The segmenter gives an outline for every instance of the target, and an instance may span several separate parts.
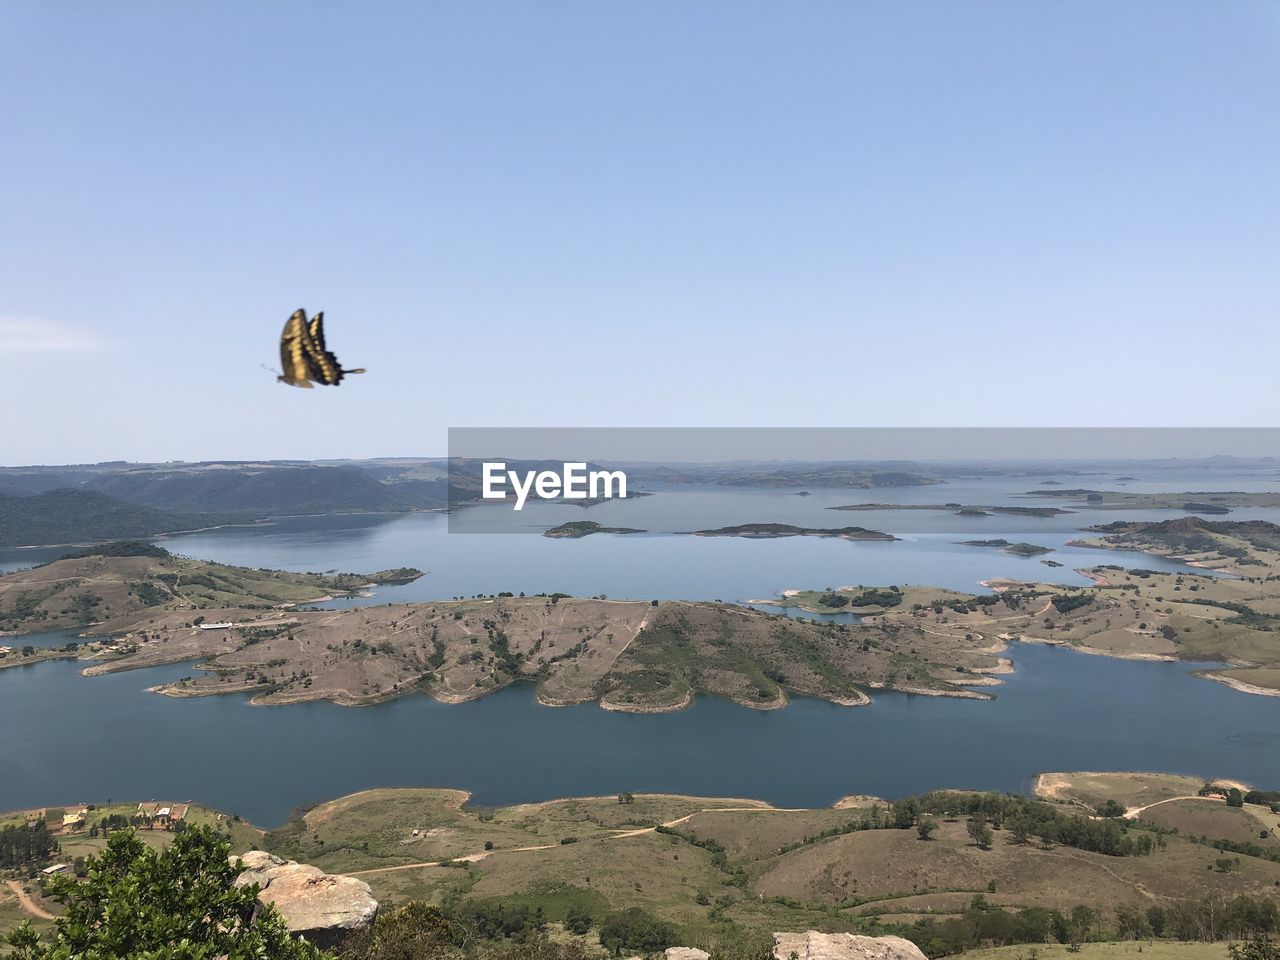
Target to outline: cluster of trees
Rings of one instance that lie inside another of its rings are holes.
[[[521,940],[544,930],[547,920],[542,907],[504,901],[467,900],[453,903],[444,915],[451,924],[450,929],[458,934],[490,940],[510,939]]]
[[[633,907],[624,911],[608,914],[600,925],[599,942],[616,956],[625,951],[645,954],[658,952],[679,944],[679,932],[673,925],[654,917],[639,907]]]
[[[520,656],[511,650],[508,639],[505,633],[497,623],[491,620],[484,620],[483,625],[489,640],[490,648],[494,656],[498,669],[509,676],[516,677],[520,676],[522,672],[522,660]]]
[[[546,918],[542,908],[504,900],[474,901],[450,900],[438,908],[417,902],[379,916],[374,926],[347,939],[338,952],[341,960],[384,960],[455,955],[483,944],[519,945],[532,949],[514,951],[518,957],[532,953],[545,957],[548,945],[545,941]],[[678,928],[637,907],[605,915],[599,922],[599,942],[617,956],[620,952],[653,953],[681,943]],[[575,905],[566,912],[565,928],[579,935],[587,934],[597,922],[588,909]],[[513,951],[503,951],[502,956],[510,956]],[[570,952],[576,954],[580,948],[572,948]]]
[[[1115,912],[1116,925],[1114,933],[1122,939],[1169,938],[1185,941],[1215,941],[1225,939],[1239,940],[1273,935],[1280,932],[1280,907],[1275,900],[1260,896],[1239,895],[1233,898],[1205,897],[1197,901],[1186,901],[1167,906],[1152,906],[1145,909],[1129,905],[1117,906]]]
[[[1024,844],[1036,838],[1046,845],[1056,844],[1113,856],[1147,855],[1168,844],[1161,833],[1144,830],[1130,832],[1126,822],[1114,820],[1095,820],[1082,816],[1065,814],[1049,804],[1010,794],[939,791],[896,800],[886,808],[876,805],[860,817],[803,838],[781,848],[782,853],[830,837],[864,830],[883,829],[915,829],[921,839],[928,840],[939,827],[939,818],[952,819],[966,818],[969,836],[977,846],[986,849],[994,842],[994,830],[1007,830],[1010,842]],[[667,830],[686,839],[690,837],[673,830]]]
[[[956,954],[982,946],[1053,942],[1075,944],[1091,939],[1090,935],[1098,926],[1098,913],[1081,905],[1066,915],[1057,910],[1036,907],[1013,911],[1002,909],[991,904],[981,895],[976,895],[960,915],[943,919],[925,919],[908,926],[893,928],[896,932],[918,944],[929,957],[934,958]]]
[[[850,603],[856,607],[878,606],[888,608],[897,606],[902,603],[902,595],[900,589],[895,586],[887,589],[868,589],[851,598]]]
[[[531,923],[518,929],[509,921],[520,913],[505,911],[495,902],[477,912],[469,905],[448,904],[439,908],[417,902],[379,915],[375,925],[348,938],[337,951],[338,960],[461,960],[465,957],[492,957],[504,960],[585,960],[590,955],[579,943],[557,944],[542,935],[542,925]],[[615,955],[658,952],[681,942],[677,928],[637,908],[605,915],[600,924],[599,941]],[[593,924],[589,914],[580,909],[570,909],[565,925],[575,933],[587,933]],[[508,922],[488,927],[496,911],[504,914]]]
[[[818,602],[826,607],[839,608],[850,604],[855,607],[864,607],[877,606],[887,608],[895,607],[902,603],[902,595],[900,589],[895,586],[885,589],[874,588],[865,590],[851,597],[832,591],[826,592],[819,596]]]
[[[1094,599],[1090,594],[1056,594],[1051,599],[1052,606],[1060,613],[1064,614],[1092,603]]]
[[[1110,920],[1100,911],[1080,904],[1068,912],[1036,907],[1012,911],[991,905],[982,895],[976,896],[959,916],[925,920],[891,929],[917,943],[929,957],[941,957],[989,945],[1059,943],[1078,948],[1083,942],[1161,938],[1195,941],[1239,940],[1270,937],[1280,931],[1280,909],[1273,899],[1243,895],[1228,899],[1210,897],[1163,906],[1140,907],[1128,904],[1117,905]]]
[[[131,540],[120,540],[96,545],[60,556],[58,560],[76,559],[99,556],[106,557],[140,557],[163,558],[173,557],[171,553],[165,549],[145,541]]]
[[[984,594],[962,599],[934,600],[934,612],[940,614],[944,608],[953,610],[958,613],[976,613],[987,607],[995,605],[1003,601],[1012,609],[1018,609],[1021,603],[1021,595],[1011,590],[1000,594]],[[913,605],[913,611],[925,609],[923,604]]]
[[[1036,838],[1046,845],[1056,844],[1111,856],[1146,856],[1165,843],[1163,838],[1145,831],[1131,833],[1125,823],[1112,819],[1097,820],[1063,813],[1052,805],[1011,794],[937,791],[894,801],[890,809],[890,825],[902,829],[918,826],[921,816],[969,817],[969,834],[979,846],[989,846],[991,840],[990,829],[1008,829],[1012,843],[1027,843]]]
[[[40,864],[48,859],[60,848],[49,832],[45,820],[40,819],[26,825],[10,825],[0,829],[0,869],[12,869]]]
[[[656,832],[677,837],[710,853],[712,865],[717,869],[728,874],[731,882],[735,885],[745,887],[749,880],[744,867],[730,863],[726,849],[714,838],[702,838],[690,833],[678,830],[674,828],[661,825],[656,828]]]

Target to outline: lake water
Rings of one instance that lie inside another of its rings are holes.
[[[1016,670],[993,703],[885,693],[869,707],[845,708],[802,698],[781,711],[759,712],[707,696],[676,715],[633,715],[607,712],[592,704],[556,709],[537,704],[531,685],[519,684],[475,703],[445,706],[420,695],[365,709],[322,703],[251,708],[240,695],[180,701],[147,693],[145,687],[190,673],[183,665],[84,679],[76,662],[58,661],[0,671],[0,728],[11,732],[0,741],[0,809],[109,799],[201,801],[268,827],[280,824],[293,807],[375,786],[448,786],[472,790],[476,803],[499,804],[631,790],[761,798],[785,806],[825,805],[850,792],[895,796],[946,786],[1022,791],[1040,770],[1149,769],[1238,778],[1270,787],[1280,786],[1280,699],[1247,696],[1188,674],[1195,665],[1110,660],[1037,645],[1014,644]]]
[[[1059,769],[1155,769],[1242,779],[1273,788],[1280,786],[1280,699],[1247,696],[1189,675],[1195,665],[1117,661],[1032,645],[1013,646],[1016,668],[994,703],[881,694],[870,707],[853,709],[800,699],[781,712],[761,713],[708,697],[678,715],[638,716],[604,712],[593,704],[561,709],[541,707],[525,684],[474,703],[447,707],[419,695],[376,707],[353,709],[320,703],[271,708],[250,708],[240,696],[178,701],[146,693],[144,688],[192,673],[188,664],[86,679],[75,662],[55,661],[0,672],[0,807],[160,797],[204,802],[272,827],[295,806],[378,785],[454,786],[472,790],[478,803],[507,803],[570,795],[656,790],[756,797],[787,805],[824,805],[849,792],[896,796],[942,786],[1023,790],[1037,771]],[[1173,561],[1065,546],[1084,526],[1120,519],[1168,519],[1176,512],[1085,510],[1048,519],[999,515],[969,518],[933,511],[833,512],[825,507],[862,502],[1054,503],[1019,498],[1039,480],[1001,478],[918,488],[796,492],[656,487],[654,496],[590,507],[531,504],[522,519],[533,533],[451,534],[445,515],[290,518],[268,526],[212,531],[163,540],[175,552],[230,563],[296,570],[368,571],[412,565],[430,572],[414,585],[379,588],[373,598],[329,605],[420,600],[503,591],[747,601],[795,587],[924,583],[974,591],[981,580],[1002,577],[1084,583],[1072,568],[1103,563],[1185,570]],[[866,526],[903,538],[887,543],[800,538],[757,540],[679,536],[678,531],[747,522]],[[1216,476],[1130,482],[1126,489],[1275,489],[1274,480]],[[552,540],[535,533],[565,520],[586,518],[649,530],[648,534]],[[1052,546],[1062,568],[954,541],[994,538]],[[47,561],[63,550],[0,551],[0,569]],[[1228,519],[1280,519],[1280,511],[1237,510]],[[1063,477],[1064,485],[1108,489],[1106,479]],[[75,635],[61,632],[20,642],[60,646]],[[464,525],[482,529],[490,521],[479,507]]]

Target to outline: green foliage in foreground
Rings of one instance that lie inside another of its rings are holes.
[[[478,957],[487,960],[582,960],[599,955],[582,943],[554,943],[547,937],[541,908],[531,908],[512,899],[484,902],[456,903],[439,908],[416,902],[380,915],[372,926],[349,937],[338,950],[339,960],[461,960]],[[636,907],[604,915],[599,924],[599,943],[615,955],[627,953],[655,953],[680,943],[678,928]],[[583,915],[575,932],[586,933],[591,927],[591,917]]]
[[[322,960],[326,955],[305,941],[293,938],[274,909],[258,910],[256,885],[238,889],[232,886],[238,872],[228,859],[230,844],[207,826],[184,830],[163,853],[149,848],[131,829],[113,834],[101,856],[88,859],[86,878],[57,877],[49,883],[51,895],[67,907],[50,940],[42,942],[27,923],[8,935],[13,960],[212,960]]]

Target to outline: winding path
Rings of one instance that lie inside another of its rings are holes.
[[[1219,802],[1226,802],[1223,797],[1212,795],[1186,795],[1166,798],[1146,805],[1127,808],[1124,814],[1124,819],[1137,819],[1147,810],[1165,803],[1188,800],[1209,800]]]
[[[39,919],[52,921],[57,919],[54,915],[39,907],[26,892],[17,880],[10,880],[6,882],[8,887],[15,895],[22,910]]]

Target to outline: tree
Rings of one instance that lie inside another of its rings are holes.
[[[1280,960],[1280,945],[1263,937],[1257,937],[1242,944],[1231,943],[1228,947],[1230,960]]]
[[[346,960],[403,960],[407,958],[432,957],[446,958],[452,956],[451,945],[459,932],[438,909],[421,902],[412,902],[403,907],[380,913],[373,925],[353,934],[343,942],[338,954]]]
[[[1113,798],[1109,798],[1104,804],[1099,804],[1096,808],[1097,815],[1104,818],[1121,818],[1125,816],[1127,809]]]
[[[918,835],[920,840],[930,840],[931,834],[937,830],[938,824],[937,820],[932,817],[924,816],[919,819],[916,825]]]
[[[16,960],[67,960],[83,956],[107,958],[149,956],[186,960],[220,957],[235,960],[269,957],[273,960],[319,960],[327,956],[305,940],[293,939],[275,909],[258,907],[256,886],[233,887],[238,871],[229,860],[230,843],[204,825],[182,832],[163,853],[147,847],[132,829],[114,832],[101,856],[88,859],[86,879],[61,876],[51,879],[46,892],[67,907],[57,922],[51,942],[42,943],[27,923],[11,934],[8,940]]]
[[[985,818],[979,814],[975,813],[969,819],[967,823],[967,833],[978,847],[985,850],[990,848],[993,838],[993,833]]]
[[[617,956],[623,949],[645,953],[655,953],[679,943],[678,933],[673,926],[650,915],[638,907],[632,907],[624,911],[608,915],[601,924],[599,936],[600,943]]]
[[[619,794],[617,799],[620,804],[632,804],[636,801],[634,795],[628,791],[624,791]]]
[[[592,928],[593,919],[589,911],[579,906],[573,906],[566,912],[565,927],[569,932],[580,935],[587,933]]]
[[[1011,833],[1011,837],[1014,843],[1022,845],[1028,843],[1035,825],[1031,818],[1024,816],[1018,816],[1009,823],[1009,828]]]
[[[919,803],[913,796],[893,801],[891,808],[893,825],[897,829],[907,829],[914,825],[920,809]]]

